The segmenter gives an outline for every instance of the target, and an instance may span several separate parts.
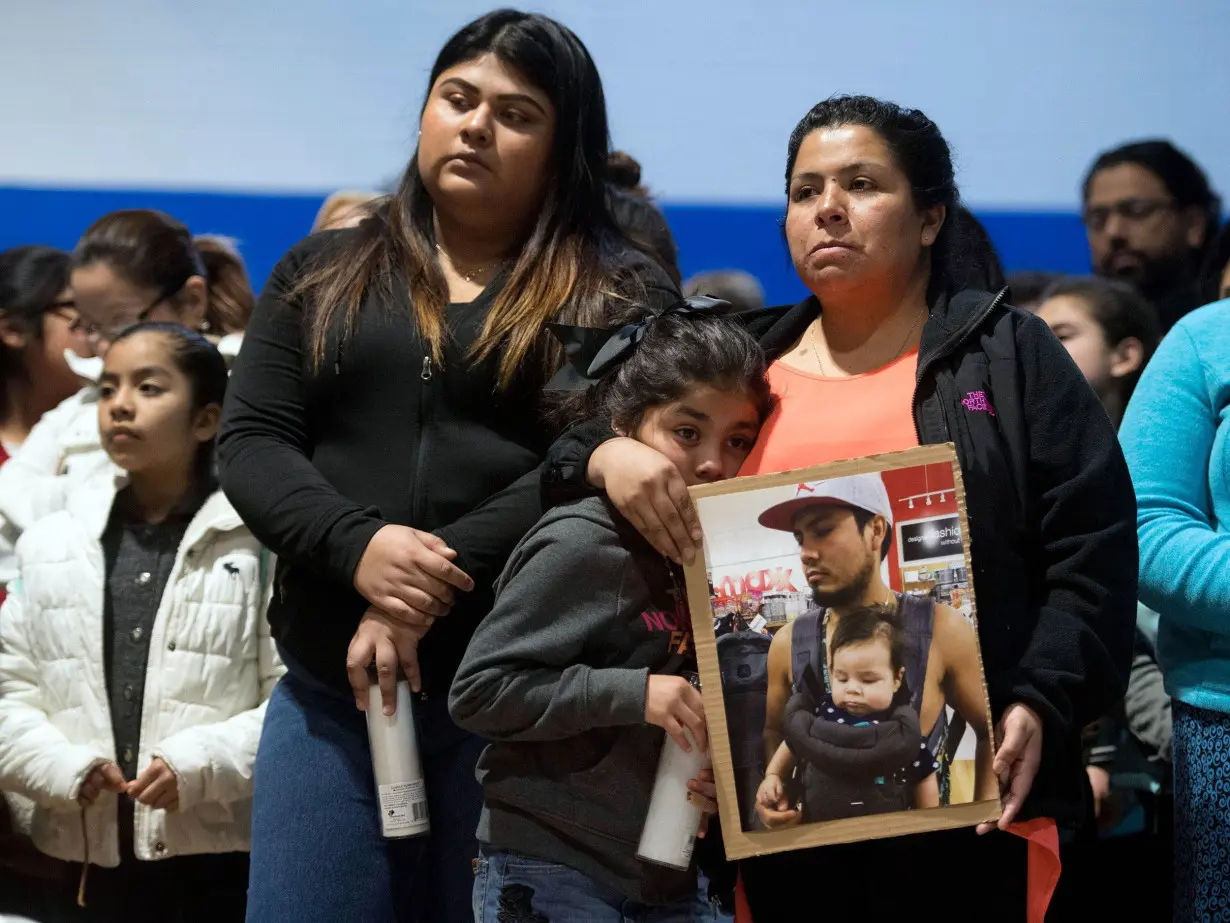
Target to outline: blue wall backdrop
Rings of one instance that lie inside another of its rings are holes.
[[[684,275],[706,268],[742,267],[760,276],[773,302],[799,295],[778,231],[786,138],[794,123],[814,101],[836,92],[866,92],[923,108],[938,121],[955,148],[965,198],[986,223],[1009,268],[1088,269],[1076,191],[1084,170],[1098,150],[1131,138],[1169,135],[1203,163],[1222,192],[1230,190],[1230,57],[1224,53],[1230,10],[1226,0],[1175,0],[1164,8],[1147,0],[1040,0],[1003,6],[976,0],[877,0],[841,5],[792,0],[753,4],[729,0],[574,0],[532,5],[567,22],[586,41],[604,77],[615,145],[637,156],[679,239]],[[35,241],[69,247],[94,217],[118,207],[162,207],[194,229],[236,237],[258,285],[281,253],[306,231],[324,194],[337,187],[383,187],[395,179],[413,147],[417,113],[434,53],[453,30],[492,4],[460,0],[442,4],[413,0],[301,0],[292,7],[263,0],[214,0],[207,8],[149,0],[113,0],[105,4],[44,0],[6,4],[0,34],[0,82],[9,89],[0,130],[0,247]]]

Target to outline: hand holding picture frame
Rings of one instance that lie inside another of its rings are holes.
[[[963,482],[953,446],[928,446],[897,453],[691,488],[705,535],[704,555],[686,573],[727,856],[733,859],[799,848],[961,827],[999,818],[998,785],[991,769],[992,723],[978,644]]]

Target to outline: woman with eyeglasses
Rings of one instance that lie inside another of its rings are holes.
[[[0,253],[0,459],[6,459],[20,448],[37,422],[46,413],[79,390],[80,383],[64,356],[67,349],[84,358],[93,355],[86,328],[79,314],[69,284],[71,256],[67,253],[47,246],[21,246]]]
[[[80,339],[85,341],[78,355],[104,355],[112,339],[125,328],[145,320],[175,323],[208,336],[231,361],[255,302],[242,260],[225,239],[195,236],[178,220],[152,209],[115,210],[93,222],[78,242],[67,265]],[[77,378],[67,397],[33,428],[20,452],[0,472],[0,527],[14,538],[39,518],[61,509],[69,487],[110,465],[101,445],[97,421],[95,380],[101,369],[101,360],[78,362],[68,357]]]
[[[19,454],[43,417],[78,392],[82,384],[69,362],[93,356],[93,348],[70,289],[71,255],[46,246],[23,246],[0,253],[0,466]],[[7,522],[0,521],[0,600],[6,583],[12,578],[12,549],[19,532]]]
[[[20,246],[0,253],[0,466],[18,451],[42,416],[78,391],[81,384],[64,357],[67,350],[84,357],[93,354],[69,287],[70,254],[47,246]],[[29,804],[12,799],[0,803],[0,914],[26,912],[33,906],[27,903],[41,885],[39,878],[58,874],[57,866],[37,852],[23,834]],[[14,531],[0,527],[0,602],[5,596],[4,586],[15,576]]]

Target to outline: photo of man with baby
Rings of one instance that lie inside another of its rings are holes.
[[[933,827],[958,826],[963,820],[944,816],[947,807],[987,802],[997,811],[998,792],[991,764],[990,714],[981,664],[962,519],[964,502],[957,472],[941,446],[880,459],[889,468],[830,476],[830,469],[848,470],[853,462],[785,475],[735,481],[696,499],[705,535],[705,567],[714,619],[714,657],[721,682],[731,779],[741,832],[753,835],[918,809],[936,809]],[[827,841],[864,837],[848,825]],[[869,836],[906,832],[882,823]],[[940,460],[909,464],[918,451]]]

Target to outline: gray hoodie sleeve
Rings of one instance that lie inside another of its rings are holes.
[[[510,560],[502,578],[494,608],[478,627],[457,673],[449,697],[450,714],[459,726],[479,735],[499,741],[551,741],[573,737],[591,729],[644,723],[648,670],[588,666],[585,660],[603,646],[624,636],[631,620],[627,609],[638,601],[625,598],[633,563],[611,526],[579,515],[550,514],[523,541]]]
[[[1162,672],[1155,658],[1155,652],[1144,632],[1138,632],[1124,705],[1128,727],[1133,735],[1164,761],[1172,762],[1172,726],[1171,699],[1164,689]]]

